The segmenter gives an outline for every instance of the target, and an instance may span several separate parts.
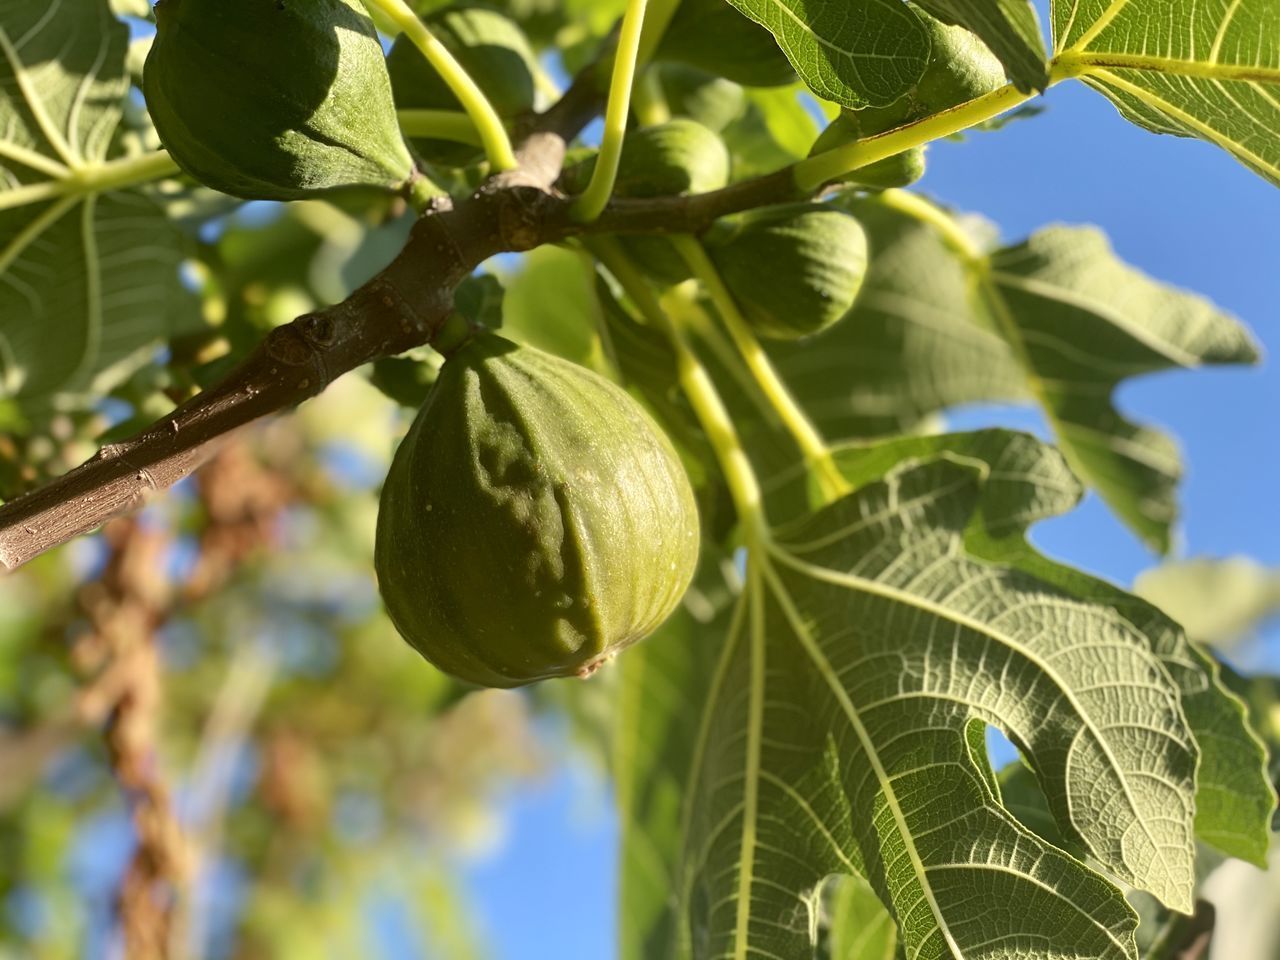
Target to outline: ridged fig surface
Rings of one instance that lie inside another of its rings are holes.
[[[776,339],[797,339],[817,333],[841,319],[851,309],[865,277],[868,255],[866,235],[858,221],[846,212],[815,202],[760,209],[737,219],[730,231],[708,234],[708,251],[748,322],[760,336]]]
[[[587,674],[616,651],[652,632],[675,608],[691,580],[698,553],[698,519],[691,488],[670,442],[639,404],[617,386],[581,366],[484,333],[447,360],[429,398],[397,452],[383,488],[378,521],[375,569],[387,611],[403,637],[438,668],[464,681],[485,686],[512,687],[551,677]]]
[[[358,186],[398,189],[412,173],[412,162],[400,134],[382,49],[372,23],[357,0],[161,0],[156,6],[157,33],[145,64],[143,85],[147,106],[163,144],[185,171],[209,187],[243,198],[291,200],[339,187]]]

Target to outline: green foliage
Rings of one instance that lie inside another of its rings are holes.
[[[526,705],[567,719],[612,774],[621,836],[620,955],[626,960],[938,960],[1169,957],[1204,921],[1183,916],[1210,893],[1222,904],[1239,862],[1267,866],[1280,778],[1280,698],[1274,678],[1236,674],[1199,645],[1237,653],[1278,601],[1274,573],[1246,560],[1170,562],[1140,578],[1132,593],[1040,555],[1026,534],[1094,491],[1147,546],[1165,553],[1175,538],[1183,463],[1173,438],[1119,409],[1113,397],[1136,376],[1259,359],[1249,331],[1219,307],[1123,263],[1097,228],[1053,225],[1004,242],[992,225],[912,192],[930,142],[1034,112],[1033,91],[1079,79],[1145,129],[1206,140],[1280,184],[1280,12],[1272,0],[1199,5],[1161,0],[1055,2],[1051,58],[1028,0],[809,3],[805,0],[649,0],[630,117],[603,133],[622,152],[611,222],[571,222],[565,198],[585,186],[600,146],[592,131],[568,143],[571,161],[549,195],[525,174],[488,181],[475,128],[453,90],[471,79],[518,142],[555,97],[552,64],[586,73],[573,96],[604,95],[625,0],[412,1],[459,67],[433,67],[402,34],[387,56],[358,2],[163,0],[144,76],[119,16],[146,16],[134,0],[0,1],[0,491],[26,488],[191,403],[298,316],[346,299],[424,234],[440,242],[410,281],[375,288],[389,314],[358,319],[411,325],[436,310],[477,337],[449,359],[425,344],[345,377],[253,441],[260,473],[219,460],[135,528],[166,543],[137,643],[153,657],[164,720],[151,767],[173,771],[195,847],[246,877],[243,904],[217,935],[231,958],[373,953],[363,929],[371,895],[410,905],[413,947],[425,956],[483,957],[452,862],[492,833],[492,786],[533,772]],[[104,747],[90,695],[117,674],[83,635],[102,613],[121,556],[116,535],[38,559],[0,585],[0,942],[26,956],[78,957],[98,921],[66,872],[88,826],[120,815],[118,746]],[[970,403],[1027,405],[1043,415],[1053,444],[1004,430],[938,434],[947,412]],[[584,673],[654,630],[588,683],[550,683],[527,697],[467,694],[461,681],[507,686]],[[451,256],[512,240],[454,289],[436,289]],[[396,126],[393,110],[431,111],[413,137],[421,179]],[[1020,758],[997,772],[987,757],[992,728],[1016,745]],[[344,815],[353,796],[381,826],[353,836]],[[389,2],[372,19],[386,37],[406,29]],[[1245,957],[1240,932],[1218,929],[1218,950]],[[225,755],[253,758],[233,792]],[[236,197],[308,198],[312,200],[241,208]],[[502,222],[468,224],[492,200]]]
[[[1217,10],[1200,10],[1194,18],[1186,5],[1143,0],[1112,4],[1075,0],[1054,5],[1054,50],[1067,75],[1076,75],[1111,99],[1126,118],[1154,132],[1201,138],[1228,151],[1240,162],[1272,182],[1280,185],[1280,9],[1268,0],[1242,0]]]
[[[162,0],[157,5],[157,33],[143,72],[148,110],[163,143],[183,169],[210,188],[249,199],[298,199],[336,187],[366,186],[398,190],[412,173],[412,163],[400,136],[383,54],[372,24],[357,0],[326,0],[291,6],[244,0]]]
[[[383,489],[376,559],[379,583],[389,614],[406,640],[438,668],[469,683],[506,688],[558,676],[588,675],[623,648],[647,635],[671,613],[689,583],[698,553],[697,514],[689,484],[668,441],[640,407],[615,384],[565,361],[486,333],[468,343],[449,359],[395,458]]]
[[[184,241],[153,195],[138,189],[107,194],[47,191],[45,187],[69,182],[81,171],[97,170],[121,155],[122,100],[129,86],[124,68],[127,30],[99,2],[76,0],[57,17],[45,17],[38,5],[8,3],[0,7],[4,35],[24,40],[0,61],[0,85],[7,91],[0,103],[0,128],[4,129],[3,195],[28,195],[29,203],[0,209],[0,337],[0,400],[10,400],[32,425],[45,422],[54,407],[71,407],[119,384],[162,340],[200,325],[196,307],[179,282],[178,268],[186,251]]]

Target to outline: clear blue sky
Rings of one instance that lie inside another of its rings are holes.
[[[1094,223],[1106,229],[1121,256],[1157,278],[1198,291],[1248,322],[1263,345],[1266,358],[1259,369],[1227,368],[1155,375],[1122,387],[1117,400],[1132,418],[1160,424],[1180,438],[1186,456],[1181,554],[1220,556],[1241,553],[1280,566],[1280,443],[1280,379],[1274,360],[1280,352],[1280,192],[1208,144],[1145,133],[1127,122],[1097,93],[1074,83],[1049,92],[1046,113],[994,133],[933,147],[923,189],[949,204],[987,215],[1011,241],[1049,222]],[[511,803],[510,843],[498,858],[471,872],[471,887],[497,960],[604,960],[615,955],[615,826],[600,798],[603,787],[564,773]],[[1092,497],[1072,515],[1043,524],[1034,536],[1042,550],[1126,585],[1155,559]],[[1036,430],[1039,420],[1018,411],[966,411],[952,419],[961,428],[1002,423]]]

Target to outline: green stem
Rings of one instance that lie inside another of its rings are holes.
[[[1051,428],[1061,437],[1064,431],[1049,392],[1037,372],[1021,330],[991,272],[991,262],[986,252],[947,211],[917,195],[893,188],[880,194],[880,202],[933,228],[947,246],[963,260],[976,294],[994,324],[996,333],[1003,339],[1024,372],[1030,393],[1042,409]],[[1088,472],[1077,460],[1070,444],[1063,446],[1063,452],[1074,469],[1084,475]]]
[[[986,260],[986,252],[960,225],[955,218],[941,208],[918,195],[901,189],[890,189],[882,192],[878,199],[883,204],[931,226],[938,232],[948,248],[961,257],[971,266],[980,264]]]
[[[442,188],[427,176],[419,172],[416,172],[407,184],[407,201],[417,214],[421,214],[427,210],[435,199],[449,195]]]
[[[166,151],[161,151],[118,159],[106,163],[80,168],[63,178],[19,187],[0,192],[0,211],[72,195],[84,195],[121,189],[178,174],[181,170]]]
[[[716,454],[749,544],[768,543],[769,535],[760,486],[726,408],[708,373],[695,354],[681,325],[667,316],[647,280],[631,263],[614,238],[600,236],[589,239],[589,249],[614,276],[649,324],[666,335],[676,355],[677,377]]]
[[[420,109],[406,109],[398,111],[398,118],[401,129],[405,136],[415,138],[436,138],[476,146],[484,146],[478,130],[467,113],[460,111]]]
[[[438,40],[404,0],[366,0],[373,6],[385,14],[419,50],[440,75],[472,120],[492,168],[496,173],[515,169],[518,165],[509,137],[493,106],[480,88],[444,45]]]
[[[817,477],[824,495],[829,501],[847,493],[852,489],[839,470],[825,441],[796,402],[789,389],[776,370],[700,241],[690,235],[673,235],[669,239],[706,290],[749,370],[801,450],[806,462]]]
[[[591,179],[586,189],[573,204],[571,215],[578,223],[589,223],[598,218],[608,204],[616,182],[628,117],[647,0],[628,0],[615,57],[606,111],[604,135]]]
[[[1010,84],[969,102],[888,133],[837,147],[800,161],[793,168],[795,183],[802,192],[809,193],[853,171],[904,151],[959,132],[1009,111],[1030,99],[1031,94],[1024,94]]]

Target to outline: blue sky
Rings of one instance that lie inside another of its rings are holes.
[[[1149,134],[1129,124],[1099,95],[1080,84],[1055,87],[1045,98],[1046,113],[995,132],[934,146],[923,190],[954,206],[986,215],[1013,241],[1050,222],[1091,223],[1105,228],[1122,257],[1153,276],[1202,293],[1250,324],[1267,355],[1258,369],[1225,368],[1153,375],[1122,387],[1117,400],[1127,416],[1160,425],[1180,438],[1187,463],[1179,553],[1186,556],[1243,554],[1280,566],[1280,443],[1280,379],[1273,361],[1280,352],[1280,192],[1208,144]],[[511,801],[510,842],[501,854],[470,873],[470,886],[497,960],[602,960],[615,954],[615,827],[599,786],[579,772],[563,772]],[[1156,559],[1092,496],[1074,514],[1043,524],[1033,535],[1041,550],[1126,585]],[[953,424],[966,427],[1003,423],[1038,430],[1039,418],[1022,411],[972,410],[953,417]]]

